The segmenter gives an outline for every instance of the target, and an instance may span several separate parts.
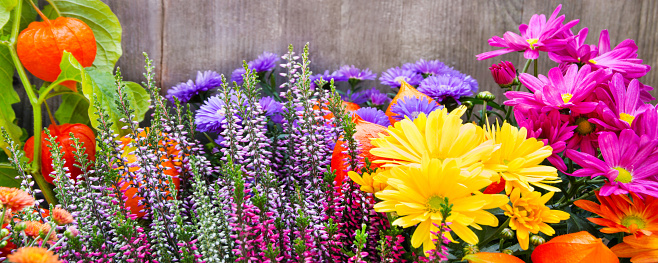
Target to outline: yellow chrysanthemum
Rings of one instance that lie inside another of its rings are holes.
[[[524,128],[517,128],[507,123],[503,123],[502,127],[498,126],[489,130],[487,134],[487,138],[494,141],[496,144],[500,144],[500,148],[492,154],[491,158],[484,162],[485,170],[497,173],[506,181],[505,190],[508,195],[514,188],[518,188],[524,192],[532,192],[535,186],[551,191],[557,192],[561,189],[546,184],[557,183],[561,181],[555,168],[550,166],[540,165],[546,158],[552,154],[552,147],[543,145],[544,143],[533,138],[527,138],[527,130]]]
[[[373,206],[377,212],[395,212],[399,217],[392,223],[405,228],[418,225],[412,237],[411,242],[414,247],[418,247],[422,244],[425,251],[435,248],[431,231],[437,231],[442,219],[441,206],[447,198],[449,204],[453,205],[450,216],[446,220],[451,231],[469,244],[478,244],[478,237],[468,226],[481,230],[480,225],[498,226],[498,221],[496,216],[484,210],[502,206],[509,201],[507,196],[498,194],[483,194],[477,191],[491,183],[489,179],[459,168],[455,159],[444,160],[424,158],[418,167],[410,166],[398,166],[391,169],[387,182],[390,188],[374,194],[383,201]]]
[[[528,249],[529,243],[529,233],[538,234],[540,231],[547,235],[552,236],[556,231],[546,223],[558,223],[559,221],[569,219],[570,215],[566,212],[558,210],[551,210],[545,205],[552,197],[555,192],[549,192],[543,196],[538,192],[531,192],[523,193],[517,188],[512,191],[510,198],[511,204],[506,204],[500,208],[505,211],[505,215],[510,216],[510,227],[514,230],[516,230],[517,238],[522,249]]]
[[[457,159],[459,167],[469,167],[488,159],[495,149],[494,141],[486,140],[484,129],[471,123],[463,124],[461,117],[467,109],[463,105],[449,113],[445,109],[433,111],[429,115],[421,114],[413,121],[407,118],[387,128],[388,135],[380,134],[378,138],[372,139],[373,148],[370,153],[385,160],[374,161],[378,163],[386,163],[385,167],[391,167],[399,165],[409,165],[418,167],[423,157],[434,158],[444,160],[452,158]]]
[[[368,173],[364,173],[361,175],[353,171],[349,171],[348,175],[353,181],[361,186],[360,189],[361,191],[369,193],[375,193],[384,190],[388,185],[386,182],[388,178],[387,177],[388,171],[384,171],[381,169],[379,169],[378,172],[373,175]]]

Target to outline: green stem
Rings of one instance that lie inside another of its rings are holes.
[[[3,206],[2,215],[1,213],[0,220],[2,220],[4,222],[5,215],[7,208],[6,206]]]
[[[538,75],[538,60],[536,59],[532,60],[535,62],[533,62],[534,66],[534,76],[537,77]]]
[[[487,113],[487,101],[485,100],[483,100],[483,118],[482,122],[487,125],[487,128],[489,125]]]
[[[46,0],[50,5],[56,13],[58,17],[61,17],[62,16],[59,10],[52,0]]]
[[[484,247],[490,242],[497,237],[498,237],[503,230],[504,229],[508,226],[511,220],[511,218],[508,218],[503,224],[499,226],[495,233],[494,233],[490,236],[484,240],[478,243],[479,247]]]
[[[44,241],[38,246],[41,247],[42,247],[44,243],[46,243],[49,238],[53,233],[55,231],[56,227],[54,224],[50,224],[50,226],[51,226],[49,231],[45,237],[43,239]],[[64,239],[63,237],[62,239]]]
[[[533,60],[534,59],[528,59],[525,64],[521,73],[526,73],[529,68],[530,64]],[[506,115],[505,119],[509,122],[511,122],[510,115],[511,117],[512,108],[510,105],[507,109]],[[512,88],[512,91],[519,91],[521,88],[523,84],[522,84],[519,79],[519,83],[516,87]],[[535,71],[536,73],[536,68]]]
[[[66,80],[60,80],[58,81],[52,82],[42,93],[43,95],[38,98],[37,103],[37,104],[41,105],[48,97],[47,94],[51,93],[49,92],[51,91],[60,84]]]
[[[556,206],[555,205],[555,209],[561,209],[567,206],[572,204],[576,201],[588,198],[594,195],[595,195],[595,190],[591,190],[593,191],[588,192],[577,198],[572,200],[569,200]]]
[[[31,167],[33,177],[44,195],[47,202],[51,204],[56,204],[56,199],[51,187],[45,180],[40,171],[41,157],[41,135],[42,127],[41,108],[38,102],[38,98],[34,91],[23,66],[20,61],[16,52],[16,42],[20,27],[20,19],[22,15],[22,7],[23,1],[18,1],[18,2],[15,8],[16,12],[13,21],[9,48],[12,59],[14,65],[28,97],[33,110],[34,122],[34,130],[33,159]]]

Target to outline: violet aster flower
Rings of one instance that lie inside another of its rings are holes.
[[[472,95],[471,86],[462,79],[456,76],[448,75],[441,75],[437,76],[430,76],[422,81],[419,86],[418,91],[440,102],[449,97],[458,102],[460,97]]]
[[[540,15],[536,14],[532,16],[528,25],[522,23],[519,27],[520,35],[509,31],[505,33],[503,38],[495,36],[488,40],[489,45],[496,47],[503,47],[503,49],[487,52],[477,55],[478,60],[483,60],[516,51],[524,51],[524,57],[527,59],[537,59],[539,56],[539,51],[549,52],[562,49],[570,39],[559,38],[561,33],[577,24],[579,20],[573,20],[565,24],[561,24],[565,19],[564,15],[557,17],[561,7],[559,4],[547,21],[545,15]]]
[[[354,92],[354,93],[350,90],[348,90],[346,94],[340,94],[341,97],[343,101],[352,102],[356,104],[362,104],[369,100],[369,96],[370,90],[366,90],[358,92]]]
[[[348,66],[349,65],[345,65],[335,72],[336,75],[339,75],[347,79],[368,80],[373,80],[377,77],[376,76],[372,71],[367,68],[363,70],[357,69],[354,65]]]
[[[391,113],[397,114],[392,117],[397,120],[401,120],[405,118],[405,116],[410,118],[412,120],[416,119],[419,115],[419,114],[423,113],[427,115],[433,111],[443,107],[434,102],[429,101],[426,97],[418,98],[410,96],[397,101],[391,108]]]
[[[261,72],[265,72],[273,70],[276,66],[276,64],[279,60],[280,58],[277,54],[269,52],[264,52],[251,62],[249,66],[254,70],[259,73]]]
[[[599,176],[605,176],[609,181],[600,189],[600,195],[604,196],[626,194],[629,192],[633,192],[637,194],[645,194],[653,196],[658,196],[658,182],[655,177],[658,176],[658,153],[654,152],[656,146],[658,141],[652,140],[645,135],[639,136],[629,129],[621,130],[619,137],[614,132],[602,132],[599,138],[601,153],[603,160],[591,155],[575,151],[570,149],[565,152],[567,156],[584,168],[574,172],[573,176],[585,177],[586,176],[593,178]]]
[[[520,74],[519,79],[533,94],[528,94],[527,92],[511,91],[504,93],[509,100],[504,105],[513,106],[521,105],[521,108],[534,108],[537,110],[549,111],[552,109],[569,109],[576,114],[583,114],[591,112],[595,110],[597,102],[585,101],[593,92],[596,85],[608,79],[611,74],[610,70],[599,70],[592,72],[591,67],[587,64],[578,70],[578,65],[573,65],[569,66],[565,75],[563,75],[561,70],[557,67],[550,70],[547,77],[540,74],[538,78],[526,73]]]
[[[403,69],[399,67],[394,67],[396,68],[391,68],[386,71],[382,73],[382,75],[379,79],[383,85],[387,85],[393,87],[401,87],[401,81],[405,81],[410,85],[417,85],[424,79],[421,75],[411,70],[407,69]]]
[[[417,73],[425,75],[437,75],[446,74],[450,73],[452,69],[443,63],[438,60],[428,60],[420,59],[415,63],[409,65],[409,69],[413,70]]]
[[[205,132],[212,132],[219,133],[223,130],[222,125],[225,119],[225,104],[223,98],[223,94],[219,94],[212,97],[208,98],[200,108],[196,111],[195,122],[198,131]],[[231,100],[234,104],[237,103],[238,99],[237,95],[231,94]],[[246,101],[243,101],[243,104],[246,105]]]
[[[544,144],[552,147],[553,151],[552,155],[547,158],[548,161],[561,171],[565,172],[567,168],[562,158],[559,154],[566,150],[566,141],[573,137],[573,130],[578,126],[570,126],[569,123],[562,120],[559,111],[555,110],[548,113],[538,113],[534,111],[525,112],[518,110],[513,111],[519,127],[524,127],[527,131],[527,137],[532,137],[544,142]]]
[[[273,97],[268,96],[266,97],[262,97],[259,102],[266,116],[270,117],[273,122],[276,123],[282,123],[283,121],[283,115],[282,117],[283,109],[283,105],[272,98]]]
[[[357,110],[355,113],[364,120],[373,123],[386,127],[390,126],[390,122],[388,118],[383,111],[380,110],[376,108],[369,107],[365,107]]]
[[[372,89],[362,91],[366,94],[367,94],[367,98],[371,101],[373,105],[382,105],[391,101],[387,94],[383,93],[376,88],[374,86]]]
[[[311,87],[313,90],[316,86],[315,82],[321,78],[327,82],[327,83],[331,82],[331,78],[332,79],[336,82],[344,81],[348,81],[348,78],[345,77],[335,72],[329,74],[329,70],[325,70],[323,74],[319,74],[313,75],[310,78],[311,83]]]
[[[174,86],[167,90],[167,94],[166,96],[173,104],[175,96],[182,104],[188,101],[195,95],[199,93],[193,81],[189,79],[187,82],[179,83],[178,85]]]
[[[243,82],[244,75],[246,74],[246,70],[242,67],[241,67],[234,70],[231,75],[231,80],[232,82],[236,82],[240,86]],[[248,63],[248,67],[251,68],[251,67]]]
[[[208,70],[209,71],[201,72],[202,71],[197,72],[197,74],[195,84],[198,91],[207,91],[218,87],[222,85],[222,78],[220,74],[214,71]]]
[[[615,73],[611,81],[608,83],[607,88],[597,88],[597,95],[602,101],[597,108],[598,118],[593,119],[594,123],[602,126],[605,130],[616,131],[631,128],[635,118],[642,113],[653,108],[650,104],[644,104],[640,99],[640,86],[638,80],[633,79],[627,87],[624,83],[624,79],[621,74]]]
[[[502,61],[498,64],[493,64],[489,69],[493,77],[495,82],[502,88],[506,88],[513,84],[516,78],[517,74],[516,70],[514,66],[511,62],[507,61]]]

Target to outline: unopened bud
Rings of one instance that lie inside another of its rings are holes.
[[[0,244],[0,248],[3,248],[8,245],[7,241],[2,241]]]
[[[514,238],[514,231],[509,228],[506,228],[502,230],[500,234],[500,237],[506,239],[510,239]]]
[[[25,222],[23,221],[15,225],[14,229],[19,232],[25,230],[27,226]]]
[[[79,235],[79,231],[74,226],[70,226],[64,233],[64,236],[70,239],[77,237]]]
[[[471,108],[473,108],[473,103],[470,101],[463,101],[462,104],[463,105],[470,109]]]
[[[495,100],[495,95],[488,91],[482,91],[477,94],[476,98],[479,99],[486,101],[491,101]]]
[[[514,66],[511,62],[507,61],[503,61],[498,64],[494,64],[489,68],[495,82],[502,88],[507,88],[512,85],[513,85],[516,79],[516,70]]]
[[[514,252],[510,249],[505,249],[501,252],[505,254],[512,255],[513,253]]]
[[[0,238],[4,238],[5,237],[9,234],[9,230],[7,229],[4,229],[0,230]]]
[[[545,239],[542,237],[538,235],[534,235],[530,237],[530,243],[534,246],[538,246],[545,243]]]

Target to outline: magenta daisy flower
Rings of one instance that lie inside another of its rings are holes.
[[[568,122],[563,121],[559,112],[560,111],[554,110],[548,113],[538,113],[534,111],[523,112],[515,109],[514,114],[519,127],[525,127],[527,131],[527,137],[531,137],[543,141],[545,145],[551,146],[553,150],[553,154],[546,159],[558,169],[564,172],[567,168],[562,158],[558,155],[566,149],[566,141],[572,138],[574,129],[578,126],[570,126]]]
[[[522,23],[519,27],[520,35],[509,31],[505,33],[503,38],[496,36],[492,37],[488,41],[491,46],[498,47],[503,47],[503,49],[487,52],[477,55],[478,60],[483,60],[512,52],[517,51],[524,51],[524,57],[527,59],[537,59],[539,55],[539,51],[549,52],[563,49],[569,39],[560,38],[561,33],[577,24],[579,20],[573,20],[565,24],[561,24],[565,19],[564,15],[557,17],[562,5],[559,5],[547,21],[544,14],[540,15],[536,14],[532,16],[528,25]]]
[[[613,132],[602,132],[599,139],[603,161],[591,155],[575,151],[570,149],[566,151],[566,155],[584,168],[574,171],[573,176],[583,177],[588,176],[592,178],[600,176],[606,177],[608,181],[600,190],[600,195],[604,196],[626,194],[633,192],[637,194],[645,194],[653,196],[658,196],[658,153],[654,153],[658,141],[650,139],[647,135],[639,136],[629,129],[621,130],[619,137]]]
[[[593,69],[606,68],[621,73],[628,79],[639,78],[647,74],[651,67],[647,65],[642,64],[642,60],[637,58],[638,47],[632,39],[627,39],[618,44],[615,48],[611,49],[609,35],[607,30],[603,30],[600,35],[598,49],[598,56],[582,62],[592,65]]]
[[[391,107],[391,112],[394,113],[393,119],[398,120],[402,120],[406,117],[409,117],[412,121],[418,117],[422,113],[427,115],[433,111],[442,108],[437,102],[429,101],[426,97],[416,98],[418,97],[409,96],[397,101],[398,102]]]
[[[594,111],[598,102],[585,101],[593,92],[596,85],[606,80],[611,73],[609,70],[599,70],[592,72],[590,66],[586,65],[579,69],[577,64],[569,66],[565,75],[563,75],[561,69],[556,67],[550,70],[547,77],[540,74],[538,78],[526,73],[520,74],[519,79],[535,95],[530,95],[525,92],[506,92],[505,96],[511,100],[504,103],[511,106],[522,104],[527,108],[535,108],[539,107],[543,111],[549,111],[553,109],[570,109],[573,114],[584,114]]]
[[[598,55],[598,47],[595,45],[590,45],[584,44],[588,34],[588,28],[584,28],[579,31],[578,35],[574,35],[570,30],[566,30],[561,34],[563,34],[562,38],[567,39],[572,39],[565,45],[564,49],[558,50],[553,51],[548,53],[549,58],[554,61],[558,63],[585,63]]]
[[[390,121],[383,111],[380,110],[376,108],[368,107],[363,107],[354,112],[364,120],[368,122],[374,123],[382,126],[387,127],[390,125]]]
[[[640,99],[640,89],[639,80],[633,79],[629,84],[627,88],[624,83],[624,79],[621,74],[615,73],[612,79],[608,84],[606,89],[605,87],[597,89],[597,97],[602,100],[597,109],[598,118],[593,119],[593,122],[607,130],[614,131],[631,128],[632,124],[637,116],[646,111],[653,108],[650,104],[644,104]]]
[[[639,135],[646,135],[655,140],[658,140],[658,106],[652,107],[644,112],[638,115],[632,123],[631,128]]]
[[[387,85],[393,87],[401,87],[401,81],[405,81],[410,85],[417,85],[423,80],[423,76],[409,69],[405,69],[398,67],[394,67],[396,68],[391,68],[386,71],[382,73],[382,75],[379,79],[383,85]]]

